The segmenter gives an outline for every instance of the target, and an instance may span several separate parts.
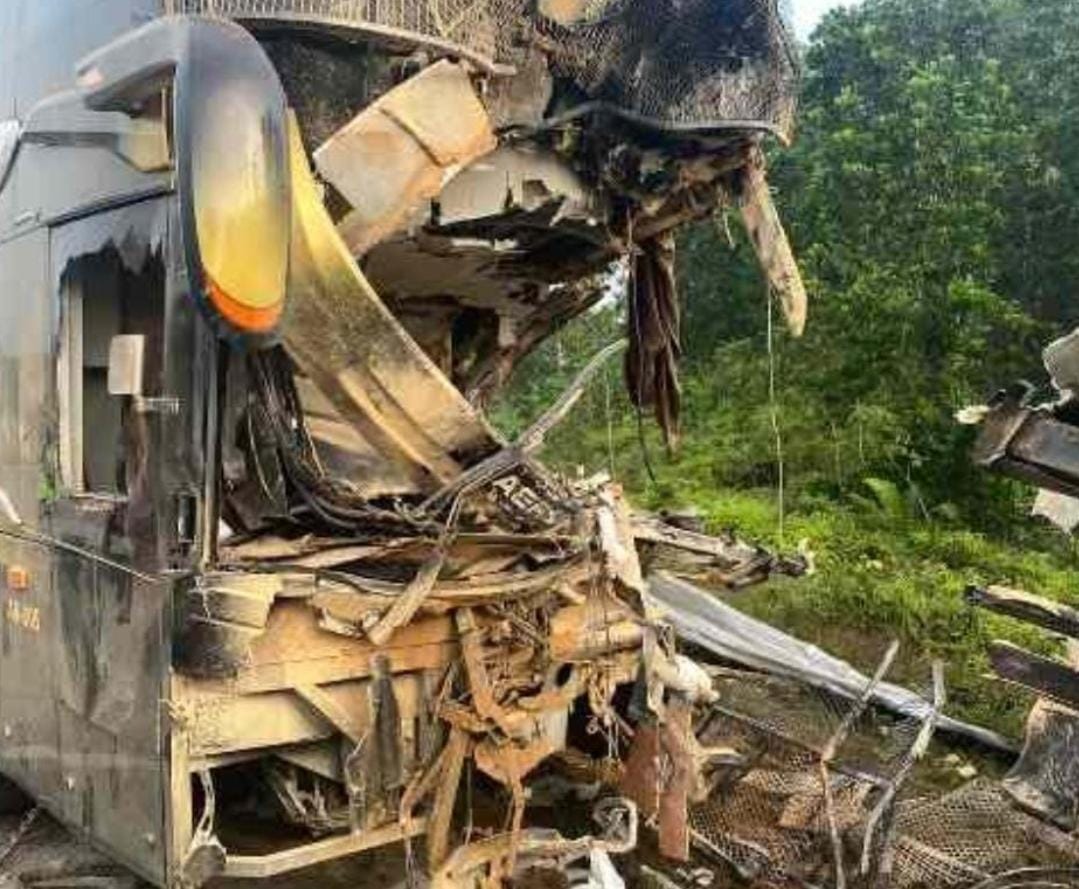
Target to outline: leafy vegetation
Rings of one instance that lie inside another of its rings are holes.
[[[985,677],[984,642],[1000,635],[1033,646],[1052,644],[1012,621],[973,613],[962,602],[961,589],[969,582],[1002,582],[1079,603],[1079,563],[1072,543],[1028,518],[1031,490],[979,472],[967,459],[973,432],[955,423],[954,412],[1021,376],[1041,382],[1040,350],[1047,340],[1075,326],[1073,293],[1079,282],[1079,30],[1074,0],[866,0],[862,5],[829,13],[806,49],[800,137],[792,148],[773,152],[771,178],[811,294],[810,324],[803,340],[790,340],[777,326],[770,351],[767,295],[735,216],[702,223],[682,238],[679,255],[686,353],[684,446],[677,456],[665,456],[653,428],[635,415],[623,394],[617,367],[593,385],[577,413],[552,437],[547,456],[571,472],[609,469],[644,506],[696,505],[713,528],[734,527],[747,536],[790,549],[802,542],[816,554],[817,573],[807,580],[766,586],[735,601],[864,665],[872,665],[890,634],[904,641],[906,679],[923,683],[931,657],[946,657],[954,712],[1016,733],[1028,701]],[[507,431],[519,430],[551,401],[588,357],[622,330],[621,306],[608,305],[568,328],[529,359],[495,414]]]

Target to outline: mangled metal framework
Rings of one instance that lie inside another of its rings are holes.
[[[992,887],[1079,886],[1079,847],[1075,840],[1077,703],[1074,640],[1079,632],[1075,609],[1003,586],[968,589],[969,604],[1025,621],[1069,638],[1069,664],[998,641],[990,644],[989,661],[1001,678],[1041,695],[1029,718],[1024,745],[1009,773],[1000,782],[979,776],[944,794],[906,788],[935,731],[956,733],[1010,756],[1015,753],[1007,739],[978,727],[956,722],[940,712],[945,701],[942,667],[937,663],[928,700],[882,681],[895,651],[894,644],[871,680],[821,651],[742,614],[682,581],[662,576],[651,578],[651,591],[683,638],[742,669],[710,667],[720,697],[699,729],[700,742],[731,744],[742,757],[712,778],[710,795],[691,809],[690,837],[703,858],[724,863],[752,886]],[[990,468],[1045,485],[1054,497],[1042,496],[1036,509],[1069,529],[1074,526],[1071,420],[1075,343],[1075,335],[1053,344],[1045,355],[1061,397],[1054,405],[1033,406],[1026,386],[1002,393],[989,408],[968,412],[985,420],[974,458]],[[883,722],[864,720],[869,700],[899,716]]]
[[[1065,660],[1037,654],[998,639],[990,644],[988,653],[993,670],[1003,679],[1040,696],[1028,720],[1025,743],[1019,760],[1003,785],[1016,804],[1065,830],[1075,831],[1079,802],[1076,792],[1077,747],[1079,732],[1079,663],[1077,612],[1069,606],[1007,586],[969,587],[966,598],[972,605],[1018,619],[1067,640]],[[1069,534],[1075,530],[1079,472],[1075,407],[1079,381],[1079,335],[1074,332],[1051,343],[1043,353],[1056,398],[1044,403],[1035,403],[1035,388],[1023,381],[997,394],[987,407],[973,411],[981,424],[973,455],[976,463],[990,470],[1037,485],[1040,489],[1033,511]]]
[[[540,837],[525,829],[526,778],[573,745],[570,715],[586,701],[588,731],[606,738],[600,759],[622,757],[634,732],[690,741],[693,702],[712,696],[706,677],[673,651],[671,636],[648,615],[635,545],[639,533],[667,546],[684,545],[675,528],[667,541],[632,518],[615,487],[569,485],[535,461],[545,433],[566,414],[602,362],[625,347],[607,349],[522,439],[508,444],[485,422],[479,406],[536,343],[599,299],[611,263],[631,254],[633,291],[627,372],[636,401],[653,406],[668,435],[677,435],[677,301],[670,258],[674,228],[728,204],[739,207],[796,332],[804,325],[804,291],[763,180],[760,139],[773,123],[653,129],[597,106],[553,120],[528,88],[473,63],[400,59],[403,77],[371,53],[352,60],[382,73],[384,84],[329,133],[323,106],[305,102],[315,83],[329,89],[349,64],[316,40],[303,66],[268,33],[268,45],[298,112],[290,130],[293,219],[289,293],[278,346],[230,359],[224,420],[224,517],[230,533],[219,541],[219,566],[188,591],[174,696],[183,717],[179,745],[193,773],[204,775],[271,745],[270,785],[288,817],[314,831],[349,831],[320,845],[258,860],[221,852],[216,834],[228,829],[221,807],[193,833],[184,872],[257,876],[424,831],[435,885],[465,885],[512,875],[519,859],[563,860],[603,844]],[[506,838],[459,850],[453,815],[465,762],[507,790]],[[697,534],[688,548],[727,570],[765,577],[773,565]],[[686,824],[688,795],[665,794],[670,816]],[[643,700],[626,711],[619,692],[637,684]],[[637,805],[616,802],[622,824],[635,822]],[[557,44],[544,63],[559,71]],[[693,772],[710,760],[697,751]]]
[[[699,744],[732,746],[740,756],[709,773],[708,792],[690,807],[689,837],[696,855],[758,887],[852,886],[890,887],[1073,886],[1078,878],[1079,846],[1062,821],[1049,815],[1048,800],[1059,814],[1066,796],[1068,759],[1060,734],[1034,730],[1011,774],[1001,783],[980,776],[947,793],[935,791],[917,776],[935,734],[957,735],[1009,758],[1016,752],[1006,737],[946,717],[942,664],[934,665],[931,687],[925,698],[883,680],[897,652],[893,642],[872,678],[824,652],[745,615],[685,581],[659,574],[650,578],[650,593],[683,638],[720,661],[707,666],[719,697],[695,723]],[[1031,726],[1043,726],[1047,720],[1036,709]]]
[[[254,396],[229,407],[227,427],[238,429],[225,515],[233,534],[220,542],[221,569],[191,591],[178,698],[193,707],[187,751],[208,769],[228,759],[228,727],[245,726],[231,744],[248,744],[250,728],[281,720],[277,694],[331,736],[298,745],[284,735],[270,781],[285,811],[310,829],[352,831],[325,843],[363,846],[424,831],[435,885],[497,884],[527,859],[562,863],[570,856],[626,848],[638,815],[656,828],[661,853],[680,861],[702,846],[760,884],[973,885],[1021,857],[986,843],[955,851],[925,832],[929,803],[900,800],[899,793],[938,725],[948,726],[939,667],[929,703],[881,685],[889,657],[873,679],[841,689],[855,701],[824,737],[786,739],[789,749],[744,771],[746,713],[717,707],[713,677],[674,650],[672,634],[646,597],[635,545],[672,546],[704,556],[736,585],[784,566],[756,560],[733,545],[630,515],[613,486],[571,486],[535,461],[535,448],[581,392],[589,370],[523,439],[507,444],[486,424],[479,407],[534,345],[603,292],[597,280],[614,260],[629,257],[628,381],[634,402],[652,407],[671,441],[678,432],[678,314],[671,233],[684,222],[736,204],[795,333],[805,324],[805,294],[764,180],[759,136],[778,121],[703,126],[699,115],[642,114],[625,88],[599,76],[604,66],[560,51],[557,27],[610,27],[601,10],[550,5],[545,60],[519,50],[509,55],[545,99],[492,77],[502,57],[475,49],[472,62],[413,60],[337,128],[299,108],[290,150],[294,197],[292,286],[279,349],[247,357],[234,371]],[[588,764],[625,795],[607,804],[607,840],[568,841],[525,828],[526,780],[553,760],[576,757],[573,721],[605,739]],[[875,771],[857,770],[840,753],[872,698],[890,695],[918,714],[909,746]],[[452,814],[468,762],[506,791],[505,832],[457,848]],[[999,788],[974,786],[934,806],[996,818],[1066,863],[1076,856],[1073,842],[1009,809]],[[737,802],[763,798],[775,811],[779,853],[738,837]],[[283,852],[280,861],[222,857],[225,873],[255,876],[311,859]],[[558,115],[560,77],[571,79],[590,99]],[[997,650],[997,665],[1013,678],[1035,667]],[[1017,776],[1003,786],[1016,799],[1037,783]],[[292,59],[281,52],[285,89],[298,85]],[[207,823],[189,858],[216,842]],[[297,667],[297,647],[317,666]],[[813,787],[788,792],[808,772]],[[305,132],[331,129],[313,146]],[[709,833],[709,817],[728,826]],[[496,27],[493,46],[509,44]]]
[[[649,608],[636,546],[682,551],[735,586],[804,566],[631,514],[616,484],[567,482],[540,464],[536,452],[606,360],[624,352],[631,396],[677,438],[679,333],[672,236],[679,225],[737,207],[796,334],[805,322],[805,292],[764,181],[763,139],[790,133],[795,66],[779,11],[773,0],[737,4],[467,5],[300,3],[167,3],[164,17],[92,54],[79,66],[77,89],[45,98],[1,133],[0,188],[12,158],[21,182],[41,182],[50,161],[70,179],[90,149],[103,175],[78,177],[86,201],[57,197],[58,210],[25,241],[50,257],[57,286],[109,291],[100,268],[162,309],[145,331],[124,315],[91,365],[78,358],[85,300],[65,297],[39,327],[55,326],[57,427],[25,473],[4,511],[3,540],[34,548],[33,576],[58,552],[54,594],[68,648],[62,692],[65,777],[37,772],[20,754],[53,730],[44,718],[0,751],[17,778],[126,864],[156,883],[193,888],[217,876],[266,877],[426,833],[426,863],[437,886],[494,884],[527,864],[563,865],[586,856],[595,868],[635,843],[638,810],[683,827],[702,769],[730,754],[694,741],[694,707],[715,697],[707,674],[676,651],[673,633]],[[503,440],[481,410],[523,356],[566,321],[596,304],[619,263],[629,270],[628,342],[611,344],[517,442]],[[528,825],[526,780],[558,763],[627,790],[599,801],[596,834],[567,840]],[[84,489],[77,437],[94,428],[69,416],[92,378],[123,437],[93,475],[120,479],[104,491]],[[249,849],[237,814],[251,789],[302,837]],[[460,830],[458,789],[475,770],[501,789],[506,806],[491,823]],[[679,773],[620,768],[632,745],[668,750]],[[107,807],[126,757],[158,776]],[[232,153],[227,120],[208,93],[251,127]],[[44,463],[51,494],[44,506],[37,493]],[[667,850],[685,858],[684,832]]]

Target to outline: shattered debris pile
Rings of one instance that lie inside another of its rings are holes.
[[[292,234],[288,295],[278,345],[228,357],[223,409],[221,536],[216,565],[188,593],[178,655],[191,761],[209,762],[199,793],[214,802],[212,821],[193,837],[193,851],[236,837],[222,768],[243,769],[251,732],[279,746],[259,779],[289,821],[318,835],[350,833],[361,847],[426,833],[426,862],[436,886],[493,885],[528,866],[564,867],[583,855],[602,871],[604,855],[633,847],[637,814],[651,819],[661,778],[650,761],[622,775],[645,739],[693,748],[693,706],[714,696],[706,675],[675,651],[674,637],[650,612],[636,549],[640,542],[650,559],[683,560],[733,588],[806,568],[746,545],[630,513],[616,486],[601,481],[570,484],[538,463],[536,453],[606,361],[623,352],[631,397],[654,411],[672,446],[677,441],[679,328],[672,234],[678,226],[727,206],[741,209],[764,269],[798,333],[805,320],[805,292],[763,178],[762,140],[769,131],[786,137],[792,120],[794,64],[778,9],[768,0],[683,5],[540,3],[538,10],[494,0],[450,7],[428,3],[178,2],[172,10],[238,17],[260,34],[289,95]],[[486,421],[481,407],[534,345],[602,297],[617,262],[628,265],[632,310],[626,338],[599,353],[562,396],[516,442],[506,442]],[[624,776],[632,789],[599,805],[599,834],[566,840],[527,826],[528,780],[568,759],[614,788]],[[504,810],[493,823],[460,829],[459,794],[475,771],[502,789]],[[685,860],[690,785],[702,765],[693,760],[678,792],[664,793],[663,817],[682,825],[676,856]],[[274,30],[295,18],[362,37],[351,45]],[[285,719],[320,726],[306,733],[286,730],[272,696],[288,691],[300,700]],[[237,876],[257,869],[231,853],[220,867]]]
[[[95,51],[80,64],[79,89],[65,98],[82,114],[94,101],[136,117],[164,95],[177,107],[144,122],[172,152],[150,164],[171,175],[161,198],[95,217],[91,236],[55,239],[50,260],[73,295],[161,287],[161,317],[131,333],[125,317],[96,318],[104,299],[81,300],[77,324],[104,337],[72,384],[93,380],[125,433],[121,448],[104,431],[63,456],[65,477],[119,480],[97,515],[108,548],[114,527],[132,545],[134,567],[79,544],[95,583],[140,585],[121,645],[94,629],[73,672],[81,718],[102,719],[95,702],[130,697],[135,664],[160,663],[162,687],[150,691],[167,731],[147,716],[140,738],[165,792],[134,810],[152,824],[160,801],[168,839],[127,836],[119,809],[102,806],[87,834],[152,881],[194,889],[218,877],[265,879],[393,843],[407,844],[412,877],[424,866],[435,887],[497,886],[527,870],[561,871],[582,861],[610,889],[622,881],[608,858],[634,849],[638,826],[660,821],[667,852],[688,860],[688,813],[705,770],[730,754],[699,746],[692,724],[715,694],[707,673],[677,650],[676,636],[648,601],[637,545],[653,564],[689,566],[732,589],[807,567],[741,543],[632,513],[611,480],[567,481],[538,461],[543,443],[608,361],[620,357],[634,404],[653,412],[672,449],[679,436],[680,315],[674,259],[674,231],[727,210],[741,213],[763,271],[797,335],[806,321],[805,290],[765,180],[764,141],[791,135],[796,59],[777,0],[605,2],[494,0],[167,0],[160,18]],[[488,421],[483,408],[529,351],[623,282],[627,290],[626,338],[603,349],[523,435],[509,442]],[[567,837],[535,825],[531,783],[556,772],[604,789],[589,802],[595,822]],[[239,109],[250,112],[250,156],[226,149]],[[74,626],[105,619],[67,596],[64,615]],[[169,61],[147,65],[150,89],[127,68],[163,51]],[[82,499],[68,505],[76,528],[90,509]],[[488,790],[483,813],[470,810],[475,788]],[[83,804],[105,798],[88,782]],[[18,780],[41,778],[27,765]]]
[[[708,593],[667,574],[649,577],[650,596],[712,676],[717,699],[700,706],[693,726],[701,749],[730,751],[731,756],[705,769],[701,791],[689,808],[690,843],[698,859],[724,863],[733,876],[754,886],[972,887],[976,886],[1047,885],[1072,886],[1079,877],[1079,845],[1069,830],[1076,797],[1071,775],[1074,718],[1035,709],[1023,754],[1003,783],[978,778],[946,794],[936,789],[940,779],[922,765],[931,740],[939,734],[963,738],[1004,757],[1016,753],[1005,737],[947,717],[941,712],[946,699],[941,665],[934,666],[932,687],[924,697],[885,681],[898,647],[892,646],[871,678],[826,653],[743,614]]]
[[[223,371],[220,527],[214,565],[194,580],[181,609],[175,689],[184,750],[198,789],[184,875],[195,886],[216,875],[260,876],[279,863],[242,854],[250,787],[260,787],[259,811],[273,811],[317,841],[360,849],[426,834],[426,865],[435,887],[497,886],[531,871],[561,872],[583,860],[608,889],[622,884],[608,857],[633,850],[640,820],[669,860],[721,860],[754,885],[968,885],[1014,858],[999,842],[978,859],[973,838],[960,851],[921,832],[922,812],[975,812],[1009,825],[988,791],[922,804],[900,793],[941,718],[942,685],[929,702],[882,682],[893,650],[873,679],[728,614],[696,612],[702,598],[654,578],[651,598],[639,562],[703,572],[731,590],[808,565],[628,510],[617,486],[604,481],[570,483],[542,466],[536,453],[606,361],[623,352],[631,398],[653,409],[672,446],[677,442],[679,327],[672,232],[727,205],[740,207],[763,267],[797,333],[805,321],[805,293],[765,183],[760,138],[788,126],[785,91],[761,85],[762,71],[783,82],[774,5],[690,3],[669,17],[660,4],[574,4],[550,0],[523,44],[505,33],[533,19],[471,4],[434,35],[447,10],[405,4],[367,25],[408,30],[421,48],[460,40],[473,64],[412,54],[387,58],[357,49],[349,59],[316,40],[291,53],[268,41],[293,104],[290,137],[292,228],[288,299],[276,344],[228,354]],[[604,349],[520,439],[508,443],[486,422],[481,405],[536,343],[600,298],[613,260],[629,266],[629,340]],[[533,782],[553,771],[602,788],[593,833],[568,837],[532,824]],[[912,731],[889,759],[856,731],[872,701],[881,699],[905,712]],[[705,648],[726,638],[722,656],[789,677],[713,676],[678,650],[675,631]],[[212,4],[217,13],[277,21],[313,4]],[[315,98],[340,79],[362,85],[349,112]],[[461,817],[478,775],[495,789],[485,818]],[[276,853],[296,868],[323,852],[316,844]],[[330,21],[376,14],[363,4],[333,4]],[[830,702],[814,726],[797,704],[807,696]],[[491,73],[508,61],[519,74],[504,81]],[[762,707],[783,710],[786,725],[764,718]],[[738,109],[738,98],[753,95],[762,104]],[[804,661],[817,674],[789,676]]]

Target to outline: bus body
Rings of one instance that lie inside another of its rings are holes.
[[[534,441],[510,449],[461,391],[488,392],[538,341],[603,295],[565,285],[601,272],[626,252],[624,221],[641,207],[568,164],[531,98],[559,81],[541,77],[520,93],[498,87],[500,66],[479,23],[459,22],[450,37],[421,22],[344,22],[331,3],[247,3],[244,23],[196,15],[226,4],[152,0],[6,0],[0,10],[0,772],[116,861],[158,886],[196,886],[217,875],[263,878],[403,839],[437,823],[434,858],[441,858],[465,752],[522,803],[519,774],[501,759],[511,747],[532,765],[567,744],[566,715],[586,697],[612,732],[615,691],[638,681],[651,625],[639,611],[640,572],[618,496],[561,487],[524,455]],[[770,121],[692,128],[683,121],[645,130],[640,109],[618,117],[644,158],[675,138],[677,163],[694,170],[649,205],[644,256],[662,278],[670,229],[740,185],[764,133],[781,128],[785,107]],[[763,189],[747,193],[773,267],[784,259]],[[376,170],[353,162],[385,136],[393,147]],[[264,825],[268,795],[281,829],[257,836],[247,816]],[[425,818],[404,805],[419,788],[435,797]],[[496,144],[495,134],[527,127],[534,144]],[[384,217],[369,210],[397,178]],[[445,702],[464,683],[470,710]],[[353,260],[360,252],[385,306]],[[528,602],[535,628],[514,611]],[[386,63],[368,41],[393,48]],[[487,499],[468,512],[478,485]]]

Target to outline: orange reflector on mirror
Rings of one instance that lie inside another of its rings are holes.
[[[233,298],[207,273],[205,277],[206,287],[211,302],[220,315],[238,330],[253,333],[266,333],[273,330],[281,316],[284,304],[280,301],[263,306],[243,303]]]

